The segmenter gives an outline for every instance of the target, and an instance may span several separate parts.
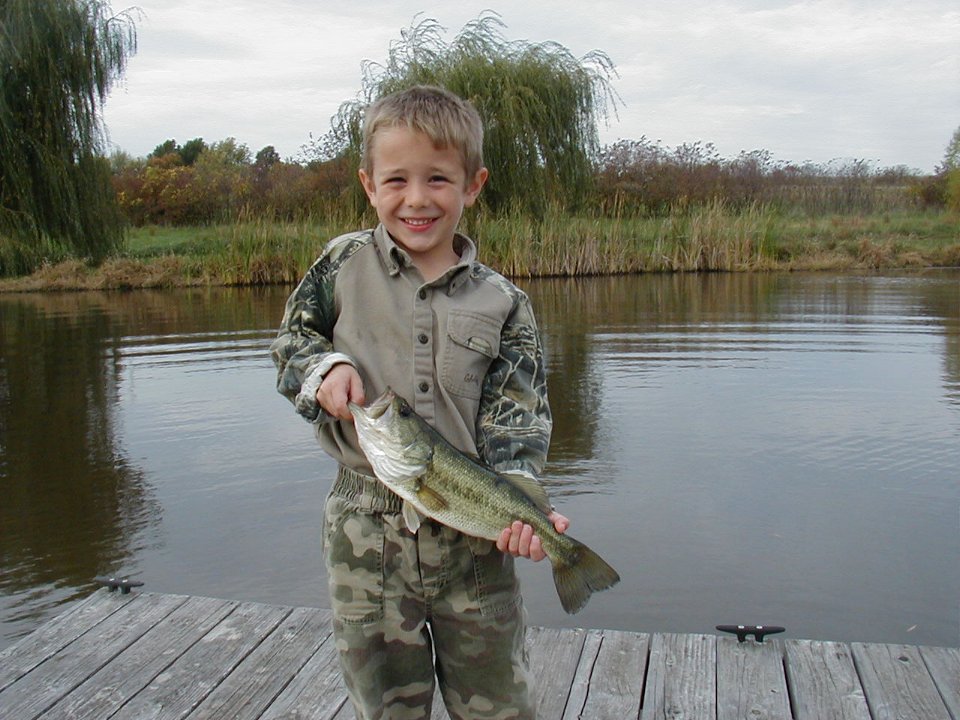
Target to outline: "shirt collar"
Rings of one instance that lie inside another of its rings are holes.
[[[477,250],[475,243],[468,237],[460,233],[456,233],[453,242],[454,249],[460,256],[459,262],[434,281],[430,285],[441,285],[449,283],[448,293],[451,294],[459,288],[469,275],[469,271],[476,264]],[[407,269],[413,269],[413,263],[409,256],[393,239],[381,223],[374,231],[374,241],[390,275],[395,276]]]

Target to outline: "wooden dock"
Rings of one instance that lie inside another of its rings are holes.
[[[231,720],[250,718],[301,718],[343,720],[354,717],[339,677],[327,610],[283,607],[168,594],[109,592],[101,589],[0,654],[0,719],[67,718],[177,718]],[[763,718],[887,720],[960,720],[960,649],[780,639],[739,643],[735,637],[708,635],[649,634],[604,630],[532,628],[528,634],[542,720],[615,719],[759,720]],[[435,705],[434,718],[447,717],[440,704]]]

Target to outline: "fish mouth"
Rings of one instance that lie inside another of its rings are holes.
[[[395,393],[389,387],[387,390],[374,400],[366,407],[362,407],[353,403],[348,403],[350,409],[354,416],[361,412],[368,420],[378,420],[384,415],[391,405],[395,397]]]

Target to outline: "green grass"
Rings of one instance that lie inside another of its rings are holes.
[[[899,211],[865,215],[809,216],[779,213],[769,207],[756,205],[739,211],[718,203],[658,217],[589,217],[549,211],[540,221],[519,214],[506,217],[478,214],[466,216],[462,228],[479,242],[480,260],[509,276],[568,276],[646,272],[759,271],[776,270],[853,270],[922,267],[960,267],[960,216],[943,212]],[[47,264],[32,276],[0,281],[0,290],[162,287],[193,285],[255,285],[297,282],[331,237],[376,222],[371,212],[360,221],[344,216],[288,222],[244,218],[234,223],[199,227],[147,227],[131,230],[125,251],[94,269],[77,260]]]
[[[210,253],[213,245],[219,242],[218,238],[221,233],[217,226],[194,227],[167,227],[152,225],[139,228],[133,228],[129,231],[126,254],[131,257],[144,259],[167,255],[204,255]]]

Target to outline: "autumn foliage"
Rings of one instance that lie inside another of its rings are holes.
[[[639,140],[623,140],[602,149],[595,176],[596,204],[603,214],[634,216],[662,216],[679,209],[700,207],[718,202],[734,209],[760,205],[811,215],[834,213],[865,213],[938,205],[936,195],[924,194],[925,178],[905,167],[877,169],[865,160],[839,159],[823,165],[779,162],[767,151],[742,152],[732,160],[721,157],[712,144],[699,142],[684,144],[671,149],[644,137]]]
[[[191,141],[182,147],[171,141],[161,144],[147,159],[135,160],[125,158],[115,159],[113,181],[119,205],[132,225],[202,225],[230,221],[242,215],[281,220],[294,220],[324,211],[343,197],[349,198],[355,175],[343,160],[304,163],[282,160],[271,146],[265,147],[252,160],[248,149],[231,138],[208,146],[202,144],[199,152],[185,156],[183,149],[198,141]]]
[[[876,169],[864,161],[850,160],[821,165],[777,162],[767,151],[745,152],[732,159],[722,159],[711,144],[696,143],[670,148],[643,138],[635,141],[624,140],[602,148],[594,165],[589,202],[580,205],[580,214],[609,217],[660,217],[720,202],[732,209],[761,205],[804,215],[884,212],[891,210],[945,206],[947,197],[945,176],[922,176],[903,168]],[[188,164],[177,145],[162,144],[148,159],[114,159],[113,183],[120,208],[133,226],[156,225],[179,226],[230,222],[239,217],[289,221],[334,214],[360,216],[364,208],[353,163],[345,156],[329,160],[281,160],[270,145],[251,158],[248,149],[230,138],[203,148]]]

